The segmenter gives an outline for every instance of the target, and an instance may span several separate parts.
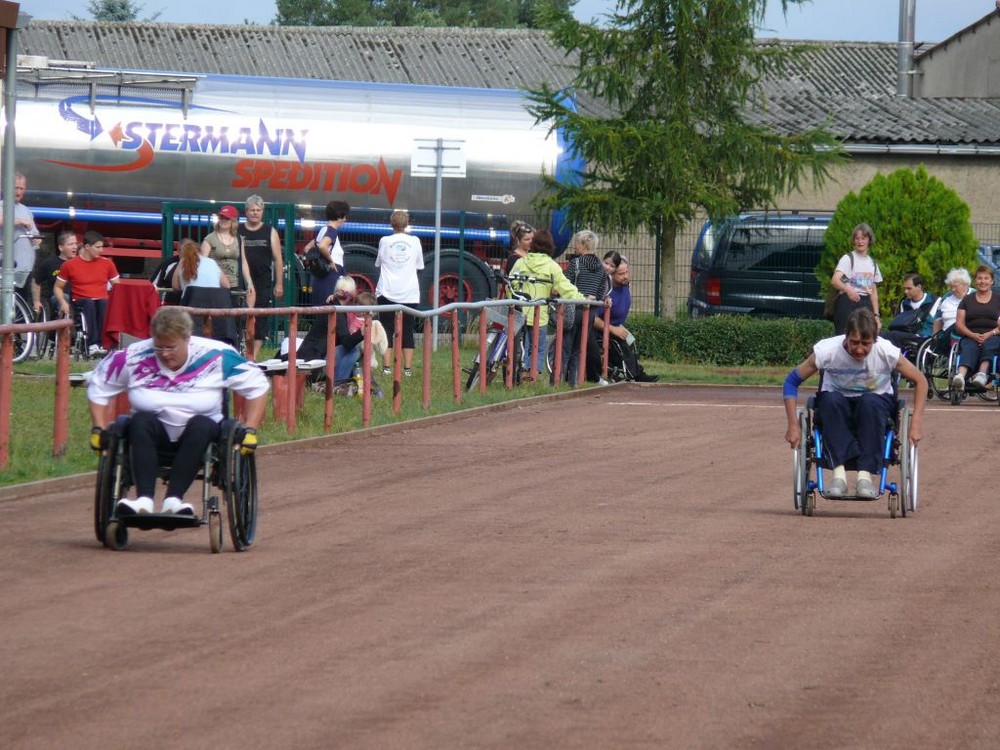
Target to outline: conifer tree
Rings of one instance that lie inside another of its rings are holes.
[[[570,91],[544,86],[530,93],[530,110],[539,122],[547,122],[562,131],[577,157],[587,165],[575,182],[557,182],[552,174],[546,177],[546,189],[535,205],[541,210],[565,208],[573,222],[606,232],[649,232],[659,237],[660,314],[673,317],[681,303],[675,278],[675,241],[678,231],[700,213],[715,218],[753,207],[773,206],[775,197],[796,189],[805,178],[822,186],[830,165],[844,157],[838,141],[821,128],[782,136],[748,121],[748,112],[763,105],[758,82],[765,73],[778,71],[796,50],[782,45],[757,45],[754,31],[763,23],[767,0],[618,0],[616,10],[599,25],[578,22],[570,14],[551,8],[541,11],[541,21],[561,48],[577,56]],[[589,99],[590,112],[578,112],[566,95]],[[783,9],[800,0],[781,0]]]

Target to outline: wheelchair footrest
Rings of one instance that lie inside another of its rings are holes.
[[[846,494],[842,496],[833,497],[820,493],[823,498],[832,501],[852,501],[869,502],[881,499],[883,497],[884,493],[874,497],[864,497]]]
[[[202,520],[199,516],[164,514],[126,514],[117,517],[117,521],[127,527],[148,530],[156,529],[165,530],[172,530],[182,528],[194,528],[202,525]]]

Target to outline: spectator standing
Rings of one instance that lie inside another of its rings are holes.
[[[284,267],[280,240],[277,231],[273,226],[263,223],[264,201],[259,195],[252,195],[247,198],[245,205],[246,222],[237,229],[242,241],[255,293],[255,307],[262,308],[271,307],[275,300],[281,300],[284,293],[283,281],[284,275]],[[256,359],[263,342],[263,336],[255,333],[252,359]],[[258,322],[256,330],[261,333],[264,329],[263,320]]]
[[[214,260],[228,278],[230,290],[246,290],[246,307],[254,307],[256,303],[256,293],[238,229],[238,211],[233,205],[225,205],[220,208],[214,230],[206,236],[201,244],[201,254]]]
[[[510,232],[512,246],[503,268],[505,274],[509,275],[516,261],[527,256],[530,249],[534,233],[533,227],[525,222],[516,219],[511,225]]]
[[[73,298],[72,303],[80,312],[86,323],[88,354],[93,357],[107,354],[101,343],[108,302],[108,293],[111,285],[118,283],[119,275],[114,264],[110,259],[103,257],[104,237],[96,231],[88,231],[84,236],[84,244],[77,256],[64,262],[61,267],[54,288],[54,292],[60,313],[68,318],[71,314],[70,303],[66,297],[66,285],[71,285]]]
[[[610,288],[610,279],[601,261],[596,255],[598,236],[590,230],[582,230],[573,236],[570,246],[575,255],[571,257],[566,272],[567,277],[587,299],[602,300],[607,296]],[[580,362],[579,356],[581,340],[585,341],[588,349],[587,361],[599,359],[599,352],[593,352],[593,358],[588,351],[596,345],[591,334],[599,308],[590,308],[588,330],[583,331],[583,309],[575,306],[565,306],[563,348],[562,352],[566,382],[576,385]],[[599,376],[598,371],[591,372],[588,367],[587,379],[596,382]]]
[[[518,291],[527,293],[532,300],[549,298],[554,290],[564,299],[582,299],[583,295],[568,279],[560,266],[553,258],[555,246],[551,233],[547,230],[537,230],[533,234],[529,253],[515,262],[509,276],[512,286]],[[526,323],[524,327],[524,358],[521,365],[524,370],[530,371],[532,360],[538,373],[543,372],[547,339],[548,306],[540,306],[538,325],[538,349],[532,352],[534,308],[524,308]]]
[[[312,304],[318,306],[327,304],[326,300],[333,294],[338,280],[344,273],[344,252],[339,239],[339,231],[346,222],[350,211],[349,204],[341,200],[333,200],[327,203],[325,211],[327,222],[316,234],[315,243],[330,269],[326,276],[321,277],[311,274]]]
[[[16,171],[14,186],[14,224],[13,257],[16,289],[23,295],[24,299],[30,299],[30,279],[36,263],[36,252],[41,242],[32,212],[22,202],[26,189],[27,182],[24,174]],[[0,231],[3,227],[2,202],[0,199]]]
[[[391,304],[415,305],[420,303],[419,271],[424,268],[423,250],[419,239],[406,232],[409,222],[409,213],[403,210],[395,210],[390,217],[390,223],[395,233],[380,240],[375,265],[380,270],[376,288],[378,305]],[[402,329],[403,374],[408,377],[412,375],[414,348],[414,317],[404,313]],[[380,312],[379,319],[387,333],[389,346],[383,357],[383,374],[390,375],[395,331],[395,312]]]
[[[878,265],[870,254],[870,247],[876,243],[873,230],[866,222],[856,226],[852,233],[853,250],[840,258],[831,279],[831,285],[839,292],[834,310],[834,327],[836,335],[845,333],[847,319],[854,310],[860,307],[867,307],[872,310],[880,329],[881,325],[877,284],[883,280]]]

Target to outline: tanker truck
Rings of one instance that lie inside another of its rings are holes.
[[[44,230],[97,230],[110,239],[110,252],[125,275],[147,272],[152,259],[170,256],[182,235],[199,239],[209,230],[214,208],[229,202],[241,209],[247,196],[259,193],[270,206],[295,207],[293,212],[268,214],[286,241],[286,272],[294,275],[295,255],[324,221],[323,210],[329,199],[345,199],[353,209],[341,235],[348,270],[364,286],[374,287],[374,260],[379,237],[391,233],[387,217],[395,207],[410,210],[412,233],[421,238],[426,254],[422,288],[428,305],[431,299],[437,179],[413,174],[428,163],[427,143],[458,144],[464,155],[465,177],[445,177],[441,182],[441,302],[482,299],[496,294],[492,265],[497,265],[508,251],[510,219],[532,216],[531,200],[540,189],[542,173],[568,178],[581,168],[559,133],[537,124],[525,109],[525,94],[512,90],[130,71],[61,71],[50,66],[20,74],[16,109],[17,169],[29,177],[25,201]],[[548,220],[562,247],[569,231],[558,212]]]

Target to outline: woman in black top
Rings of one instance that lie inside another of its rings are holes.
[[[975,272],[975,293],[968,295],[959,303],[954,331],[963,337],[959,343],[960,365],[951,385],[957,390],[965,389],[965,379],[970,371],[976,371],[970,382],[979,389],[985,388],[989,380],[989,374],[994,359],[1000,351],[1000,296],[992,291],[994,273],[987,265],[980,265]]]

